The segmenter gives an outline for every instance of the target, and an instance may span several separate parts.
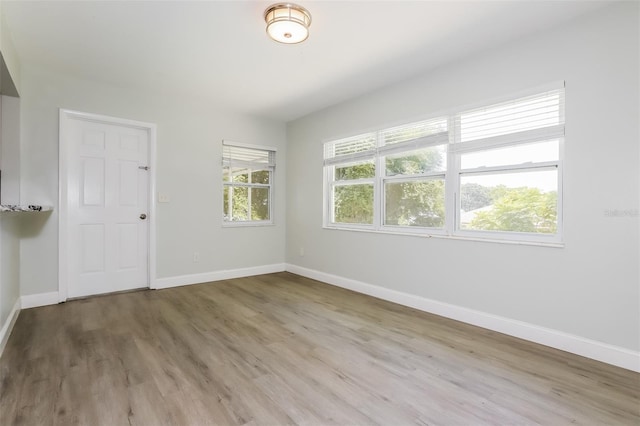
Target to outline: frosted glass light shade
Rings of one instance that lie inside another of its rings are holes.
[[[309,34],[309,27],[311,23],[311,16],[307,10],[298,5],[286,3],[276,4],[269,7],[265,12],[265,21],[267,25],[266,31],[271,38],[279,43],[292,44],[299,43],[307,39]]]

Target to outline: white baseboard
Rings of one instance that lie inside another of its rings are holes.
[[[20,297],[18,297],[9,315],[2,326],[0,330],[0,357],[3,352],[12,330],[17,319],[21,308],[21,301]]]
[[[58,304],[60,301],[58,292],[50,292],[48,293],[44,293],[29,295],[25,295],[21,296],[21,309],[25,309],[43,306]]]
[[[156,289],[160,289],[203,283],[251,276],[271,273],[282,272],[286,270],[286,264],[283,263],[279,264],[275,264],[229,270],[224,270],[204,273],[162,278],[156,279],[151,288]]]
[[[634,371],[640,372],[640,352],[634,351],[552,329],[442,302],[330,274],[287,263],[286,271],[351,290],[434,314],[537,343],[596,360]]]

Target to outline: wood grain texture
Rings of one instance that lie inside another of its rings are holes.
[[[345,290],[288,273],[280,273],[177,288],[103,296],[21,311],[0,363],[0,425],[357,425],[460,424],[595,424],[640,425],[640,374]]]

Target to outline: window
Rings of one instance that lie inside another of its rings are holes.
[[[382,190],[384,203],[382,227],[425,227],[443,230],[445,223],[445,179],[447,167],[447,120],[442,118],[384,130],[380,132],[380,160],[383,165]]]
[[[275,167],[275,150],[271,149],[223,141],[223,156],[222,160],[223,172],[223,216],[225,224],[271,224],[273,215],[272,201],[273,197],[273,178]]]
[[[324,156],[325,184],[325,226],[329,227],[380,231],[525,241],[559,242],[561,223],[561,156],[564,133],[564,87],[508,101],[451,114],[447,116],[386,129],[325,143]]]
[[[422,226],[443,228],[444,224],[444,185],[446,169],[447,121],[445,117],[433,120],[420,122],[330,142],[325,145],[325,172],[327,176],[330,224],[339,226],[345,224],[352,226],[373,229],[384,227],[394,227],[398,228]],[[385,207],[381,213],[376,206],[378,197],[384,200]]]
[[[376,143],[375,134],[364,134],[325,145],[325,164],[330,167],[324,169],[330,174],[329,195],[331,202],[331,223],[362,225],[374,225],[374,186],[376,178],[375,151]]]
[[[494,236],[500,233],[500,238],[550,241],[559,235],[560,152],[564,130],[564,90],[552,90],[511,101],[463,112],[455,116],[457,138],[451,148],[458,158],[457,183],[459,197],[456,213],[457,220],[456,227],[461,235],[483,235]]]

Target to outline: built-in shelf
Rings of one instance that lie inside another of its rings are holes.
[[[0,205],[0,212],[44,212],[53,210],[53,206],[33,205]]]

